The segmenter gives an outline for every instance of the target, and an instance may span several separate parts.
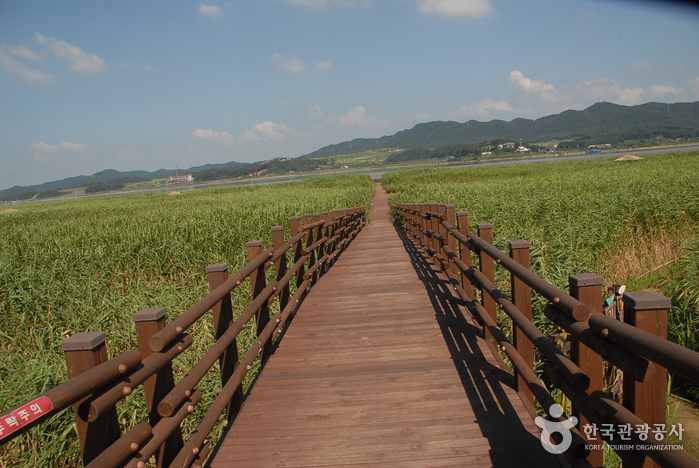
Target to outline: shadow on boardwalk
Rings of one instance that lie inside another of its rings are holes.
[[[476,326],[462,313],[463,309],[443,278],[402,233],[397,233],[390,219],[388,194],[379,187],[373,201],[371,221],[328,272],[311,289],[250,392],[244,406],[210,463],[211,468],[247,467],[432,468],[475,466],[561,466],[541,446],[538,429],[515,391],[511,387],[509,374],[498,367],[498,363]]]
[[[400,227],[395,228],[409,255],[411,263],[427,292],[435,312],[435,317],[459,375],[465,392],[471,405],[474,415],[484,437],[489,439],[491,447],[497,447],[510,442],[515,443],[523,439],[535,439],[533,445],[538,445],[537,449],[541,449],[539,436],[531,433],[531,425],[525,427],[521,420],[521,400],[515,396],[519,408],[513,407],[514,379],[512,375],[501,368],[483,337],[483,330],[468,313],[464,314],[464,308],[461,298],[455,295],[447,278],[438,269],[431,260]],[[512,466],[512,455],[491,452],[491,460],[494,466]],[[567,467],[563,459],[557,461]],[[558,457],[551,457],[553,461]]]

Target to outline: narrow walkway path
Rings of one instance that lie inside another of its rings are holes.
[[[371,211],[371,221],[335,264],[310,291],[276,351],[263,370],[244,407],[219,448],[210,467],[379,467],[560,466],[558,459],[542,450],[538,429],[511,385],[509,375],[499,368],[491,352],[446,285],[445,278],[436,273],[406,238],[397,233],[389,217],[388,195],[379,184]]]

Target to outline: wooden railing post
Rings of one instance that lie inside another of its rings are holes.
[[[482,252],[479,252],[479,267],[484,276],[494,284],[495,283],[494,272],[494,260],[486,254]],[[496,302],[488,294],[481,290],[481,295],[482,305],[497,325]],[[491,223],[482,223],[477,224],[478,236],[486,242],[492,245],[493,241],[493,227]],[[496,343],[490,332],[486,328],[486,337],[495,345]]]
[[[455,204],[447,204],[446,206],[447,222],[453,227],[457,228]],[[445,230],[447,236],[448,242],[448,247],[453,253],[458,254],[457,241],[454,237]],[[454,262],[450,261],[449,264],[451,270],[455,275],[459,273],[460,270]]]
[[[465,236],[469,234],[469,223],[468,219],[469,215],[467,211],[459,211],[457,214],[458,228],[459,232]],[[472,267],[472,261],[471,250],[459,242],[459,259],[468,267]],[[461,276],[463,289],[472,301],[474,298],[474,289],[472,284],[466,275],[462,272]]]
[[[320,233],[320,237],[326,237],[326,239],[331,239],[330,231],[330,227],[321,226],[319,231]],[[324,275],[327,271],[330,265],[326,263],[319,269],[320,276]],[[321,212],[321,219],[325,222],[323,223],[328,223],[329,217],[329,212]],[[331,246],[326,242],[323,246],[324,255],[332,253],[330,249]]]
[[[441,219],[435,219],[436,223],[436,227],[435,231],[440,235],[446,239],[447,237],[447,231],[441,223]],[[443,245],[440,240],[436,239],[437,249],[436,247],[437,254],[447,259],[448,259],[447,255],[443,252]],[[446,206],[443,202],[437,205],[437,212],[441,214],[446,215]],[[440,262],[438,263],[439,268],[442,272],[446,267]]]
[[[233,322],[234,318],[230,293],[228,293],[216,304],[212,308],[215,335],[216,341],[225,333]],[[219,364],[221,371],[221,379],[222,385],[225,385],[239,364],[239,357],[237,345],[237,340],[234,339],[219,359]],[[228,280],[228,264],[223,263],[207,266],[206,271],[208,278],[210,291],[212,291]],[[227,417],[228,421],[232,421],[236,416],[240,410],[244,399],[242,387],[238,387],[233,397],[227,407]]]
[[[162,418],[157,410],[158,404],[174,387],[174,378],[171,363],[168,363],[155,374],[150,377],[143,383],[145,392],[146,402],[150,425],[154,427]],[[148,345],[148,340],[166,326],[166,308],[153,308],[140,310],[132,316],[136,328],[138,347],[144,360],[153,352]],[[183,446],[181,430],[177,428],[156,453],[157,467],[168,467]]]
[[[73,405],[78,436],[81,447],[81,452],[84,465],[88,464],[106,449],[121,436],[116,409],[112,408],[105,414],[101,416],[95,421],[90,423],[81,417],[78,410],[79,406],[86,399],[82,399]],[[73,378],[87,371],[108,360],[107,351],[105,343],[107,333],[101,332],[77,333],[61,343],[61,348],[64,353],[67,365],[68,379]]]
[[[314,242],[317,241],[323,237],[323,227],[324,226],[320,225],[315,228]],[[323,257],[324,253],[324,246],[319,246],[316,250],[316,257],[319,261]],[[324,265],[321,265],[316,272],[317,274],[314,275],[314,283],[322,276],[323,270]],[[313,222],[317,222],[322,220],[322,216],[319,212],[313,215]]]
[[[257,270],[250,275],[253,299],[257,297],[266,287],[266,282],[264,262]],[[266,300],[265,304],[261,306],[257,313],[256,327],[258,337],[269,322],[270,318]],[[263,242],[259,240],[248,241],[246,245],[248,252],[248,261],[252,260],[261,254],[263,250]],[[271,354],[272,350],[272,341],[268,340],[263,347],[260,358],[260,362],[264,364]]]
[[[603,290],[604,280],[601,276],[593,274],[577,274],[569,277],[569,287],[570,295],[589,307],[591,314],[603,313]],[[603,390],[603,360],[601,356],[577,340],[571,337],[571,357],[573,361],[590,379],[590,386],[586,393],[591,394],[596,391]],[[603,450],[592,450],[587,459],[593,467],[603,467]],[[590,423],[574,404],[573,407],[573,415],[578,418],[578,429],[582,428]],[[589,445],[601,445],[602,441],[595,435],[586,435]]]
[[[421,234],[419,231],[420,219],[418,214],[417,213],[419,210],[419,206],[418,204],[414,204],[413,203],[412,208],[416,213],[411,214],[412,220],[415,224],[411,225],[411,228],[415,237],[415,241],[419,242],[421,238]]]
[[[305,229],[305,247],[307,248],[314,243],[314,234],[313,229]],[[310,256],[307,262],[308,270],[315,264],[316,259],[316,255],[315,250],[314,252],[310,252]],[[303,215],[303,222],[305,226],[313,222],[311,214],[307,213]],[[309,284],[314,284],[316,280],[316,273],[318,273],[314,271]]]
[[[430,246],[433,251],[438,254],[440,251],[440,245],[438,239],[433,237],[430,239]],[[428,221],[429,229],[435,232],[438,232],[438,224],[439,222],[437,218],[433,217]],[[432,203],[428,205],[428,211],[433,212],[438,212],[438,203]],[[436,257],[431,257],[434,264],[441,272],[441,265]]]
[[[284,232],[283,226],[275,226],[271,228],[272,243],[275,251],[282,247],[285,243]],[[279,281],[287,272],[287,257],[284,253],[275,263],[276,280]],[[284,310],[289,300],[290,295],[289,284],[287,284],[282,290],[279,295],[280,312]]]
[[[511,275],[511,287],[512,301],[514,304],[531,323],[532,320],[532,311],[531,288],[514,275]],[[512,323],[512,332],[513,344],[529,368],[533,370],[534,360],[533,343]],[[519,264],[530,270],[530,243],[525,240],[509,241],[510,257]],[[535,405],[534,396],[526,383],[519,374],[515,370],[515,387],[522,397],[525,398],[533,405]]]
[[[299,233],[300,219],[297,215],[289,218],[290,231],[290,235],[292,238]],[[303,249],[302,241],[300,241],[295,244],[293,258],[294,264],[302,257],[301,253]],[[296,275],[296,279],[297,287],[301,285],[305,271],[304,265],[302,265],[298,271]]]
[[[421,232],[422,236],[422,243],[424,251],[429,255],[428,249],[431,244],[431,239],[427,237],[427,235],[423,232]],[[430,228],[430,223],[426,218],[420,217],[422,229],[426,232],[426,230]],[[420,206],[420,213],[424,216],[428,210],[429,212],[428,204],[422,203]],[[431,256],[430,259],[431,262]]]
[[[667,370],[655,362],[655,374],[648,382],[638,382],[629,376],[624,375],[623,390],[623,405],[650,426],[651,430],[657,429],[654,425],[666,425],[666,412]],[[667,340],[667,311],[671,305],[670,299],[659,293],[652,291],[626,293],[623,297],[624,309],[624,322],[634,326],[639,329]],[[659,466],[647,456],[642,467],[646,468]],[[652,433],[648,431],[648,443],[653,444]]]

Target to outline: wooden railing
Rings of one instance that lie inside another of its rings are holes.
[[[227,264],[215,264],[206,269],[211,293],[168,324],[165,308],[143,309],[133,316],[137,331],[138,350],[131,350],[108,360],[104,332],[79,333],[65,340],[61,346],[65,354],[69,380],[0,416],[0,444],[4,444],[50,417],[72,405],[84,465],[91,468],[131,467],[142,468],[155,455],[158,467],[177,467],[202,466],[211,450],[205,440],[224,411],[229,423],[236,417],[244,400],[242,382],[259,357],[263,366],[273,351],[273,342],[307,291],[334,263],[366,223],[365,209],[361,207],[290,218],[290,239],[285,241],[283,226],[271,227],[273,246],[264,250],[262,241],[247,242],[248,264],[229,277]],[[185,332],[210,310],[217,340],[184,377],[175,383],[171,361],[193,344],[195,337]],[[211,404],[197,427],[186,439],[180,428],[183,421],[201,401],[202,395],[196,386],[218,361],[223,389]],[[122,434],[115,405],[130,395],[143,384],[149,417]],[[253,301],[242,313],[234,315],[230,293],[246,279],[250,278]],[[255,319],[256,340],[241,359],[238,354],[237,337]],[[279,313],[270,316],[269,305],[279,299]],[[267,284],[267,269],[274,267],[274,280]],[[293,280],[296,286],[295,295],[289,291]],[[288,265],[288,252],[293,263]]]
[[[493,246],[492,223],[477,224],[477,235],[469,231],[468,212],[456,212],[454,205],[430,203],[396,205],[407,232],[418,247],[431,256],[435,264],[447,277],[466,307],[483,328],[485,338],[504,369],[509,372],[510,367],[502,360],[500,352],[508,359],[514,372],[514,386],[535,418],[534,405],[536,400],[552,421],[563,421],[568,418],[553,409],[556,401],[534,371],[534,347],[544,362],[544,372],[572,403],[572,411],[580,423],[572,431],[572,443],[564,455],[573,466],[603,466],[602,440],[613,446],[626,446],[616,451],[626,466],[648,466],[699,467],[698,463],[666,440],[666,398],[668,370],[682,375],[694,383],[699,383],[699,354],[667,341],[667,312],[671,300],[656,292],[627,293],[623,296],[624,322],[603,314],[603,277],[591,274],[569,276],[569,294],[552,285],[529,270],[529,241],[511,240],[509,256]],[[532,322],[532,290],[550,303],[543,311],[546,317],[572,336],[570,359]],[[623,405],[603,392],[603,360],[623,371]],[[495,263],[509,272],[511,280],[511,297],[507,297],[495,286]],[[511,320],[512,338],[508,338],[498,324],[498,308]],[[472,265],[474,255],[478,260],[478,269]]]

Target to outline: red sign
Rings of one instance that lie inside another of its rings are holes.
[[[11,412],[0,417],[0,439],[4,439],[22,427],[38,419],[46,413],[54,409],[53,404],[49,398],[43,396],[27,403]]]

